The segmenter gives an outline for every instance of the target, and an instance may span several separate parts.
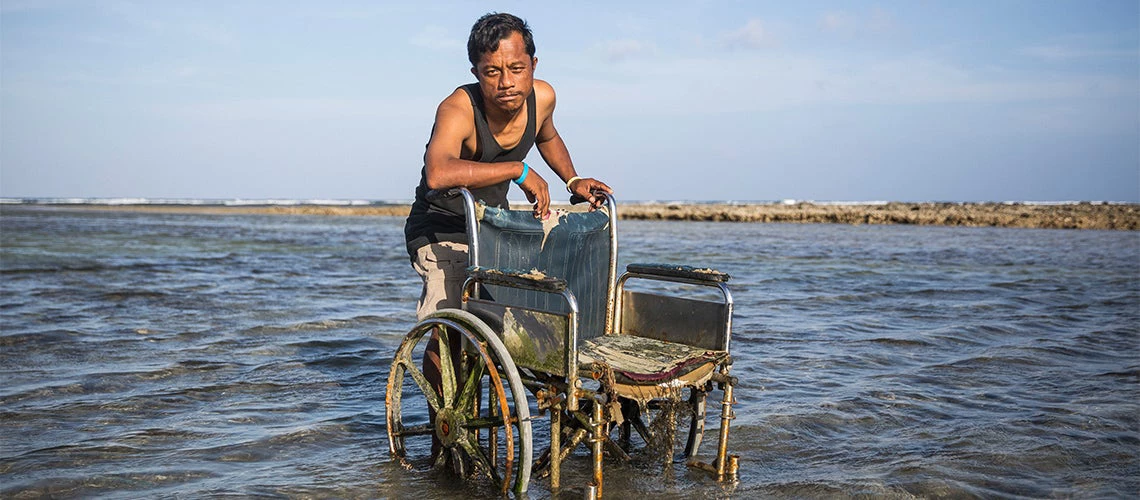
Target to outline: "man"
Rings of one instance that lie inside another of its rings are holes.
[[[473,25],[468,42],[468,55],[477,83],[460,86],[439,105],[425,155],[421,178],[404,231],[413,266],[424,282],[417,308],[419,320],[441,308],[459,308],[468,263],[466,228],[462,199],[427,200],[428,191],[462,186],[471,190],[476,199],[493,206],[508,207],[507,193],[512,182],[521,187],[538,218],[549,217],[550,194],[547,181],[523,161],[533,145],[537,147],[543,159],[564,183],[568,192],[585,197],[595,209],[605,201],[592,193],[597,190],[612,194],[611,188],[598,180],[578,177],[566,147],[554,126],[555,92],[547,82],[533,79],[537,60],[531,31],[523,20],[507,13],[486,14]],[[423,372],[426,379],[440,392],[441,383],[438,336],[433,333],[424,354]],[[452,352],[460,352],[460,337],[452,334],[449,344]],[[439,452],[440,444],[433,434],[432,456]],[[460,356],[453,356],[456,373]],[[429,416],[434,422],[434,412],[429,407]]]
[[[440,308],[458,308],[467,264],[466,228],[461,199],[427,200],[428,191],[463,186],[471,190],[476,199],[493,206],[507,207],[507,192],[512,181],[521,188],[539,218],[548,217],[550,198],[548,184],[542,176],[523,161],[532,146],[537,146],[542,157],[571,193],[584,197],[596,208],[605,200],[594,196],[593,191],[613,192],[607,185],[595,179],[578,177],[567,149],[552,121],[556,100],[554,90],[547,82],[533,79],[537,61],[532,34],[525,21],[509,13],[485,14],[472,27],[468,43],[468,55],[477,83],[459,87],[439,105],[430,139],[427,145],[421,179],[405,229],[406,242],[414,267],[424,283],[416,314],[420,319]]]

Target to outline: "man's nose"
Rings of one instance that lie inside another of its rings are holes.
[[[499,82],[499,88],[510,88],[514,86],[514,80],[513,76],[510,71],[506,71],[502,73]]]

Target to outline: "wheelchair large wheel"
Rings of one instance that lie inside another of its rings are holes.
[[[531,426],[526,393],[514,363],[501,340],[478,317],[461,310],[448,309],[438,311],[419,322],[406,336],[395,354],[389,374],[386,397],[387,431],[391,453],[409,468],[452,469],[463,477],[488,476],[501,491],[525,492],[529,482],[532,464]],[[422,357],[433,331],[439,336],[441,390],[437,392],[421,370]],[[463,348],[453,353],[454,335],[462,339]],[[456,355],[462,359],[458,372],[452,365]],[[432,457],[433,435],[440,447]],[[435,416],[434,421],[428,417],[430,407]]]

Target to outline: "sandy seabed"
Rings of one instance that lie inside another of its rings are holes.
[[[747,222],[938,225],[947,226],[1140,230],[1140,204],[1124,203],[1072,203],[1050,204],[1028,203],[963,203],[933,202],[919,203],[897,202],[873,204],[821,204],[803,202],[799,203],[743,203],[723,204],[685,203],[626,203],[618,206],[621,219]],[[317,205],[273,206],[173,205],[46,205],[56,209],[66,209],[171,213],[370,216],[406,216],[411,205],[393,204],[358,206]]]

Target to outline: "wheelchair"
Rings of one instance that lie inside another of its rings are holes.
[[[729,353],[733,304],[726,273],[680,265],[631,264],[617,277],[617,206],[609,194],[604,207],[594,211],[554,211],[548,220],[537,220],[532,212],[501,209],[478,203],[467,189],[459,188],[432,195],[464,197],[470,265],[463,289],[461,309],[442,309],[416,323],[394,353],[386,389],[386,420],[390,454],[408,470],[449,470],[471,480],[479,478],[504,494],[525,494],[533,475],[549,478],[551,491],[559,491],[562,465],[581,444],[588,448],[593,478],[583,487],[588,497],[601,498],[604,460],[631,460],[634,431],[647,448],[658,449],[669,465],[674,461],[678,407],[689,420],[684,456],[687,466],[708,472],[718,481],[736,482],[739,458],[726,452],[736,380],[730,373],[732,359]],[[708,464],[697,459],[705,429],[706,401],[715,389],[720,391],[720,423],[714,459]],[[532,440],[532,409],[549,416],[549,444],[536,456]],[[434,335],[438,346],[439,380],[433,385],[420,367],[426,346]],[[635,281],[649,282],[649,291],[626,285]],[[689,296],[693,291],[705,290],[698,299]]]

